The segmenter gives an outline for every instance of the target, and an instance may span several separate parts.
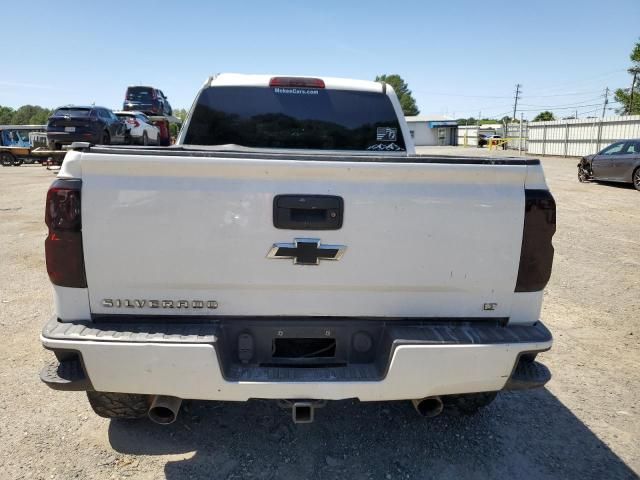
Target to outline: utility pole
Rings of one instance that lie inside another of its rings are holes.
[[[512,117],[515,122],[516,116],[517,105],[521,92],[520,90],[522,86],[521,84],[517,84],[516,86],[516,90],[515,94],[514,103],[513,115]]]
[[[608,104],[609,87],[606,87],[604,94],[604,100],[601,118],[604,118],[605,114],[606,108]]]
[[[519,135],[519,155],[522,155],[523,131],[523,114],[522,111],[520,116]]]
[[[640,69],[636,68],[633,68],[628,70],[629,73],[633,73],[633,77],[630,95],[629,105],[627,114],[631,116],[633,109],[634,91],[635,87],[637,74],[639,73]]]

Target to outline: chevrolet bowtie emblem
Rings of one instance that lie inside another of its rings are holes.
[[[343,255],[347,246],[339,245],[325,245],[321,244],[319,239],[307,238],[296,238],[293,243],[274,243],[267,255],[268,258],[284,259],[293,259],[293,263],[299,265],[318,265],[320,260],[339,260]]]

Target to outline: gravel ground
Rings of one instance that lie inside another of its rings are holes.
[[[361,404],[353,401],[335,402],[318,411],[315,424],[293,426],[287,413],[271,402],[257,401],[243,404],[186,401],[178,422],[165,428],[148,422],[111,422],[93,415],[83,393],[52,392],[38,381],[38,371],[51,354],[42,349],[37,337],[53,306],[43,258],[45,192],[54,175],[39,166],[0,169],[0,333],[5,346],[0,352],[0,478],[9,478],[263,478],[349,478],[354,479],[461,478],[602,479],[640,478],[640,328],[640,193],[626,186],[577,183],[576,160],[550,157],[543,160],[547,177],[558,204],[558,231],[555,238],[556,254],[553,276],[545,294],[543,319],[555,335],[554,349],[540,357],[555,374],[547,388],[535,392],[503,394],[477,417],[421,419],[407,402]],[[429,153],[487,155],[486,149],[434,148]]]

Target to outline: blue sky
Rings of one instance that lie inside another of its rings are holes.
[[[640,0],[533,1],[504,3],[469,1],[307,1],[179,1],[165,2],[136,0],[103,2],[29,1],[26,8],[19,7],[9,23],[3,12],[4,53],[0,69],[0,105],[36,104],[49,107],[70,103],[94,103],[113,108],[121,106],[127,84],[150,84],[162,89],[174,107],[189,108],[198,88],[209,75],[218,72],[269,73],[336,76],[369,79],[380,73],[399,73],[407,80],[422,112],[466,116],[501,116],[511,111],[516,82],[523,84],[522,108],[530,119],[540,110],[551,109],[559,115],[570,115],[576,107],[581,115],[598,110],[604,88],[629,87],[629,53],[640,36]]]

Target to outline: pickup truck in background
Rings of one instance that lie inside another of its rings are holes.
[[[411,400],[419,413],[429,417],[444,412],[471,414],[491,402],[499,391],[540,387],[550,379],[550,372],[535,357],[551,347],[553,337],[540,321],[543,290],[551,274],[556,209],[538,160],[517,158],[496,159],[416,155],[397,97],[390,85],[345,79],[223,74],[209,79],[198,94],[175,146],[167,148],[76,145],[68,154],[46,200],[46,262],[54,291],[55,313],[42,332],[41,341],[57,358],[40,373],[43,381],[56,390],[85,390],[95,413],[108,418],[149,417],[160,424],[175,421],[182,399],[245,401],[254,398],[278,400],[291,409],[295,422],[311,422],[316,408],[328,400],[356,398],[362,401]]]

